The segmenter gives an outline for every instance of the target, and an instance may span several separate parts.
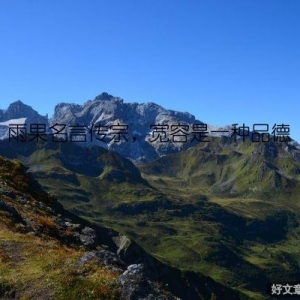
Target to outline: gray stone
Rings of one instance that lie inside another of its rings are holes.
[[[89,247],[89,246],[93,246],[95,243],[95,239],[97,235],[96,234],[95,230],[89,227],[84,227],[81,232],[81,234],[79,234],[79,238],[83,245]]]

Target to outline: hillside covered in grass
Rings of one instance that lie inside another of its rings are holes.
[[[300,219],[299,202],[299,189],[300,151],[294,143],[271,143],[234,142],[227,137],[216,138],[180,153],[168,155],[150,163],[136,166],[130,161],[113,152],[97,147],[80,147],[75,144],[27,143],[25,147],[20,148],[17,143],[7,143],[2,147],[1,152],[12,158],[17,158],[27,165],[29,173],[37,179],[44,189],[56,196],[60,203],[74,213],[96,224],[113,229],[126,235],[140,244],[145,250],[170,267],[186,272],[195,272],[252,299],[268,299],[266,290],[269,282],[294,281],[300,276],[299,261],[299,223]]]
[[[80,262],[92,244],[87,243],[88,236],[82,234],[84,224],[73,223],[72,215],[68,214],[55,199],[43,191],[37,182],[33,180],[29,174],[25,173],[26,168],[20,163],[0,158],[0,279],[0,299],[117,299],[121,296],[120,288],[116,283],[116,279],[123,269],[115,270],[96,265],[92,260],[84,264]]]
[[[191,272],[184,272],[160,262],[127,237],[115,231],[89,222],[65,210],[62,205],[57,202],[56,198],[45,192],[26,170],[26,167],[17,161],[13,161],[0,157],[0,295],[1,299],[125,299],[209,299],[220,299],[221,295],[226,295],[232,299],[240,299],[239,294],[231,290],[203,275]]]

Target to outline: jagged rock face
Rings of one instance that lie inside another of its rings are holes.
[[[27,131],[30,132],[30,124],[44,124],[47,131],[48,123],[48,118],[44,116],[39,115],[38,112],[33,109],[19,100],[14,102],[9,105],[8,109],[4,110],[0,110],[0,140],[5,139],[9,137],[9,128],[11,124],[17,125],[15,124],[21,125],[26,124]]]
[[[232,134],[230,126],[222,127],[208,125],[206,130],[204,124],[189,113],[168,110],[154,103],[124,103],[121,98],[112,96],[107,93],[102,93],[93,100],[88,101],[82,105],[63,103],[56,105],[53,117],[49,121],[47,116],[41,116],[33,109],[19,100],[13,103],[5,110],[0,110],[0,140],[9,138],[9,124],[21,125],[26,124],[27,132],[32,133],[30,124],[39,124],[43,125],[48,134],[52,133],[52,137],[48,136],[48,140],[52,139],[59,130],[59,138],[66,136],[69,142],[74,141],[83,146],[97,145],[120,154],[137,162],[149,162],[171,153],[180,152],[198,144],[199,132],[207,136],[228,136]],[[202,129],[192,128],[195,124],[202,124]],[[270,155],[274,155],[273,149],[269,149]],[[81,126],[76,128],[71,126]]]
[[[161,142],[156,132],[153,133],[152,125],[164,124],[170,127],[165,131],[170,134],[172,125],[184,124],[189,125],[189,130],[191,130],[193,124],[202,123],[189,113],[178,112],[166,109],[154,103],[145,103],[141,104],[135,103],[124,103],[121,98],[115,97],[103,92],[92,101],[91,100],[82,105],[61,103],[56,106],[53,117],[50,121],[51,125],[58,124],[63,124],[68,126],[79,125],[86,125],[87,131],[92,129],[94,137],[92,142],[119,153],[124,156],[139,161],[151,161],[161,156],[188,148],[195,144],[188,141],[184,142],[184,137],[178,138],[183,142],[179,142],[171,136],[164,137],[161,133],[163,140],[169,138],[169,142]],[[127,133],[120,135],[120,142],[116,142],[116,139],[112,139],[117,129],[110,126],[118,124],[128,125]],[[95,138],[100,137],[96,132],[100,125],[102,130],[107,129],[105,138],[101,142]]]
[[[38,112],[33,109],[29,106],[23,103],[23,102],[19,100],[14,102],[9,105],[8,109],[4,110],[0,110],[0,122],[4,122],[13,119],[25,118],[29,120],[42,122],[46,124],[48,123],[47,117],[44,117],[38,114]]]
[[[93,100],[88,101],[82,105],[63,103],[56,105],[53,117],[49,121],[47,116],[41,116],[33,109],[19,100],[13,103],[5,110],[0,110],[0,140],[7,139],[9,135],[11,124],[22,126],[26,124],[27,132],[32,135],[31,124],[41,124],[48,133],[52,133],[52,137],[48,136],[48,140],[58,136],[61,138],[65,137],[70,142],[77,142],[82,146],[97,145],[116,152],[137,162],[149,162],[171,153],[179,152],[197,144],[199,137],[199,131],[206,131],[205,135],[211,135],[210,130],[227,129],[229,133],[214,133],[215,136],[231,134],[229,128],[223,128],[207,125],[207,129],[194,129],[192,125],[199,124],[205,125],[189,113],[170,110],[151,102],[147,103],[124,103],[121,98],[112,96],[107,93],[102,93]],[[76,128],[71,126],[81,126]],[[43,131],[41,127],[39,132]]]

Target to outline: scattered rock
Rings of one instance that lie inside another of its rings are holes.
[[[126,267],[125,263],[118,258],[116,254],[112,252],[107,250],[103,250],[99,251],[94,250],[86,254],[79,259],[79,264],[82,265],[92,260],[96,261],[97,265],[101,266],[105,266],[111,270],[122,272],[123,272]]]
[[[158,284],[153,282],[147,278],[144,274],[144,264],[133,264],[128,266],[127,270],[121,275],[119,276],[118,281],[122,285],[122,290],[121,294],[123,299],[138,300],[171,300],[180,299],[170,295],[164,295],[165,292],[162,292]]]
[[[79,235],[79,239],[83,245],[87,247],[91,247],[95,245],[95,239],[97,236],[95,230],[89,227],[84,227]]]

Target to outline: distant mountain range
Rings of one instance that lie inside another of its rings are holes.
[[[76,141],[82,146],[97,145],[118,152],[123,156],[139,162],[151,161],[168,154],[179,152],[197,144],[198,140],[205,140],[205,135],[211,135],[210,130],[225,130],[223,128],[207,125],[202,122],[189,113],[170,110],[151,102],[142,104],[134,103],[124,103],[121,98],[112,96],[107,93],[102,93],[93,100],[88,101],[82,105],[63,103],[56,105],[53,116],[50,120],[47,116],[41,116],[32,108],[19,100],[13,103],[5,110],[0,110],[0,139],[5,139],[9,137],[8,124],[22,125],[26,123],[28,134],[30,130],[30,124],[44,124],[47,133],[57,133],[54,138],[64,139],[64,133],[68,133],[68,140]],[[212,134],[215,136],[230,134],[221,132]],[[31,132],[39,129],[32,127]],[[39,130],[43,130],[42,125]]]

